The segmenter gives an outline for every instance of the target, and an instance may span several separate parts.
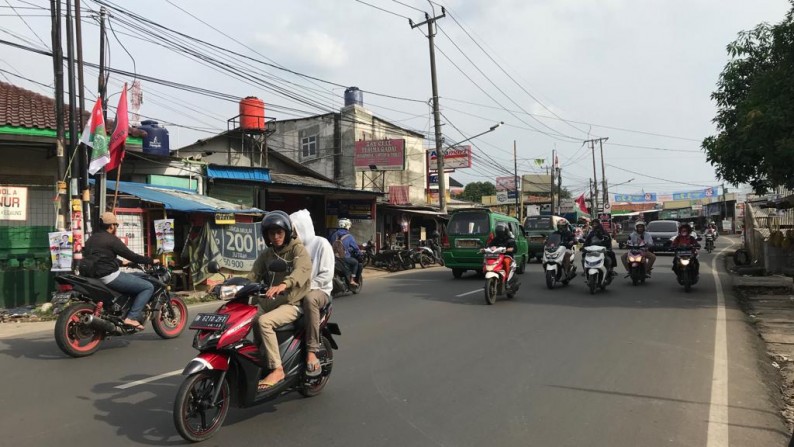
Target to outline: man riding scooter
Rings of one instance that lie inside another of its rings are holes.
[[[592,226],[592,230],[585,239],[584,243],[584,247],[595,245],[605,247],[607,251],[606,261],[606,267],[612,277],[616,275],[614,269],[617,263],[616,261],[616,257],[612,248],[612,239],[603,227],[599,220],[594,220]],[[583,269],[584,271],[584,256],[582,262]],[[583,276],[586,276],[586,272],[583,271]]]
[[[644,221],[637,221],[635,224],[635,231],[629,236],[629,245],[636,246],[644,246],[643,255],[647,261],[647,267],[646,276],[650,277],[653,266],[656,260],[656,255],[648,250],[648,247],[653,246],[653,241],[651,235],[645,231],[646,225]],[[629,272],[628,259],[629,252],[625,252],[621,257],[622,263],[627,272]]]
[[[561,241],[560,245],[566,246],[566,252],[563,258],[563,266],[565,274],[569,274],[573,247],[577,242],[575,236],[571,231],[569,222],[565,219],[558,220],[556,232],[551,233],[560,235]]]

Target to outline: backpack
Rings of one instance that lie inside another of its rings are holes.
[[[345,249],[343,241],[346,238],[350,236],[350,234],[345,234],[335,240],[332,244],[333,251],[336,257],[344,259],[346,255]]]
[[[96,278],[96,268],[100,257],[92,252],[88,253],[85,249],[81,260],[79,261],[78,268],[79,275],[84,277],[91,278]]]

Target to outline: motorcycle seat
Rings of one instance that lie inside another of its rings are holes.
[[[301,314],[298,319],[292,322],[285,325],[279,327],[275,329],[275,332],[295,332],[299,331],[303,329],[306,321],[305,314]],[[322,320],[327,312],[328,305],[320,310],[320,319]]]

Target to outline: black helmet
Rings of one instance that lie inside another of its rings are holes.
[[[277,227],[282,229],[286,232],[285,241],[285,245],[291,241],[293,233],[293,228],[289,216],[283,211],[278,210],[267,213],[261,223],[261,230],[262,236],[265,240],[266,243],[269,247],[271,244],[267,236],[268,230],[273,227]]]
[[[507,224],[503,222],[499,222],[496,224],[495,231],[495,236],[498,238],[503,238],[508,236],[509,230]]]

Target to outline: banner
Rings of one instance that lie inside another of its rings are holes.
[[[643,193],[639,194],[614,194],[614,203],[622,203],[626,202],[633,203],[652,203],[657,202],[657,193]]]
[[[175,250],[174,231],[174,219],[163,219],[161,220],[155,220],[154,223],[157,245],[157,254],[167,253],[171,253]]]
[[[72,232],[68,231],[61,232],[52,232],[48,234],[49,242],[49,246],[52,264],[51,271],[59,272],[62,271],[71,271],[72,269],[73,245]]]
[[[496,191],[515,191],[517,183],[517,177],[513,176],[507,176],[503,177],[496,177]]]
[[[471,146],[456,146],[443,149],[444,157],[444,170],[453,169],[470,168],[472,164],[472,155]],[[428,170],[436,170],[437,164],[437,151],[434,149],[428,151]]]
[[[237,223],[233,225],[218,225],[206,223],[201,229],[197,237],[186,242],[186,248],[189,252],[192,281],[194,285],[199,284],[211,276],[207,269],[207,264],[211,261],[216,261],[223,268],[246,273],[250,272],[257,257],[267,247],[261,236],[260,223]]]
[[[354,162],[354,170],[373,170],[377,171],[394,170],[401,171],[405,169],[405,139],[387,139],[385,140],[364,140],[355,142],[353,163]]]
[[[681,192],[676,192],[672,194],[672,200],[693,200],[709,198],[717,196],[718,187],[713,187],[700,190]]]
[[[15,221],[23,221],[27,219],[27,187],[18,187],[0,186],[0,221],[4,220]]]

